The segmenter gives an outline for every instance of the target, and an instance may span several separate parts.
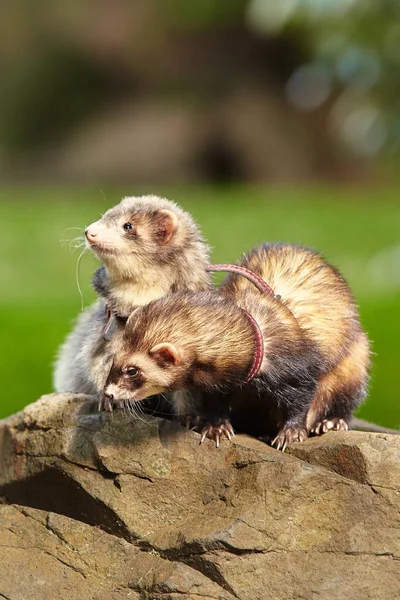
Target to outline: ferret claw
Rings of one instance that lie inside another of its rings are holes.
[[[323,419],[315,424],[311,430],[312,435],[322,435],[322,434],[332,430],[348,430],[348,426],[347,422],[343,419],[339,418],[333,418],[329,419]]]
[[[99,399],[98,406],[98,410],[101,411],[107,411],[112,413],[113,411],[113,401],[108,397],[104,395],[102,395]]]
[[[202,444],[207,436],[208,430],[207,428],[203,433],[200,440],[200,444]]]
[[[278,450],[284,452],[286,448],[294,442],[302,442],[306,440],[308,436],[306,429],[302,428],[294,427],[289,427],[281,430],[275,438],[271,443],[271,446],[275,447]]]
[[[200,445],[204,442],[205,438],[207,437],[215,441],[217,449],[220,447],[221,437],[225,436],[230,442],[233,436],[234,436],[234,432],[232,426],[228,420],[224,422],[219,425],[208,424],[202,428],[201,434]]]

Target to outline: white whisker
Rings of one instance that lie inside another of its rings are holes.
[[[136,412],[137,418],[143,422],[144,423],[150,425],[154,425],[148,417],[152,415],[150,415],[144,411],[144,409],[141,403],[142,402],[136,402],[135,405]]]
[[[140,403],[133,402],[133,403],[128,400],[124,401],[124,407],[129,414],[134,418],[146,423],[146,421],[142,418],[140,414],[141,412],[140,407],[137,405]]]
[[[84,307],[84,302],[82,290],[79,281],[79,271],[81,260],[83,256],[87,250],[87,248],[84,248],[82,252],[80,254],[77,261],[76,266],[75,274],[76,278],[76,282],[79,294],[81,298],[81,311],[83,311]]]
[[[160,395],[166,402],[172,406],[173,404],[172,400],[169,398],[168,397],[165,393],[160,393]]]
[[[81,248],[86,245],[85,237],[83,236],[77,236],[77,237],[70,239],[60,239],[59,242],[60,244],[64,244],[68,243],[70,251],[72,252],[79,248]]]
[[[108,200],[107,199],[105,192],[101,189],[98,190],[102,196],[104,200]]]
[[[131,417],[151,426],[156,427],[156,424],[152,422],[152,420],[148,417],[151,417],[151,413],[146,413],[140,401],[133,401],[125,400],[123,406],[126,413]]]
[[[70,239],[70,250],[74,251],[75,250],[83,247],[86,245],[86,241],[84,237],[83,236],[79,236],[75,238],[74,237],[71,241]]]

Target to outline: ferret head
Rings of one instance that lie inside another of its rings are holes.
[[[112,278],[117,280],[141,277],[145,271],[157,265],[169,265],[193,242],[202,242],[201,236],[192,218],[174,203],[156,196],[127,197],[117,205],[109,210],[97,221],[88,226],[85,231],[87,245],[106,266]],[[205,256],[207,247],[202,243]]]
[[[146,352],[140,351],[125,352],[128,344],[124,344],[125,353],[118,355],[118,359],[114,363],[107,380],[104,392],[108,397],[117,401],[128,400],[132,402],[143,400],[148,397],[165,392],[180,389],[180,382],[185,380],[186,371],[190,368],[179,348],[173,344],[165,342],[155,345]]]
[[[254,331],[243,313],[234,303],[214,292],[188,292],[172,294],[135,310],[127,321],[123,337],[114,348],[114,361],[104,390],[105,394],[117,401],[139,401],[158,393],[194,388],[208,390],[221,385],[235,385],[245,379],[252,363],[254,348]]]

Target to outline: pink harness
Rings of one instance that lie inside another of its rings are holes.
[[[245,268],[237,265],[221,264],[214,265],[210,264],[204,269],[208,272],[232,272],[243,276],[255,285],[256,288],[262,293],[268,294],[274,298],[278,299],[281,297],[276,295],[275,294],[272,289],[260,276]],[[248,311],[241,309],[246,316],[254,331],[255,347],[254,359],[252,365],[245,382],[248,383],[256,376],[260,369],[264,355],[264,342],[261,330],[257,322],[254,318]]]

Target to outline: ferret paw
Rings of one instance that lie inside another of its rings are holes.
[[[309,437],[305,428],[295,427],[289,427],[282,429],[270,444],[278,450],[285,451],[286,448],[294,442],[301,442],[305,441]]]
[[[113,409],[114,401],[104,394],[103,394],[99,397],[98,406],[98,410],[100,411],[104,411],[113,412]]]
[[[348,426],[347,422],[343,419],[339,418],[332,418],[330,419],[323,419],[317,422],[313,427],[310,432],[314,435],[321,435],[331,430],[348,430]]]
[[[207,437],[215,441],[217,449],[219,447],[221,438],[226,437],[230,441],[234,435],[234,432],[231,424],[229,420],[226,420],[218,425],[207,424],[202,428],[201,433],[201,437],[200,444],[202,444],[206,437]]]
[[[200,416],[186,416],[188,415],[179,417],[178,420],[179,424],[184,427],[193,431],[195,431],[201,434],[200,444],[202,444],[206,437],[215,441],[217,448],[220,444],[221,438],[225,437],[230,441],[234,435],[234,431],[230,422],[229,419],[221,420],[218,425],[214,424]]]

